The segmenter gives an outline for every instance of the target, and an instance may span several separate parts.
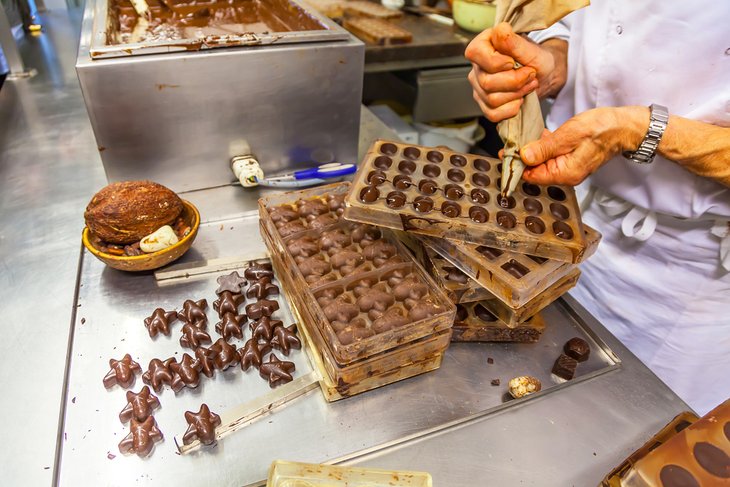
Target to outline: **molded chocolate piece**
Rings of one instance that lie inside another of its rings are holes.
[[[447,201],[442,203],[441,210],[442,214],[447,217],[452,218],[456,218],[460,216],[461,212],[461,207],[458,203]]]
[[[465,193],[462,187],[458,185],[454,184],[447,184],[444,188],[444,194],[446,198],[451,200],[456,201],[462,198]]]
[[[693,454],[699,465],[709,473],[717,477],[726,478],[730,478],[730,457],[724,451],[708,442],[697,442],[693,449]]]
[[[160,308],[155,309],[150,317],[144,319],[144,324],[148,331],[150,337],[152,338],[156,337],[158,333],[168,336],[170,335],[170,323],[174,322],[177,318],[177,313],[174,311],[167,312]]]
[[[443,161],[444,157],[442,153],[435,150],[432,150],[427,153],[426,157],[428,161],[436,163],[439,163]]]
[[[501,382],[500,379],[494,379],[492,380],[491,381],[491,385],[494,386],[499,386]]]
[[[318,253],[320,249],[319,245],[313,237],[309,236],[304,236],[292,240],[287,243],[287,248],[293,257],[308,257]]]
[[[319,240],[319,245],[323,250],[327,251],[331,249],[337,249],[349,246],[352,242],[352,237],[341,229],[323,231]]]
[[[275,328],[284,324],[281,320],[273,320],[267,316],[263,316],[255,321],[250,323],[249,326],[252,333],[252,338],[256,340],[263,340],[268,341],[272,339],[274,327]]]
[[[422,171],[424,176],[428,177],[429,178],[434,178],[439,176],[441,172],[441,171],[440,167],[433,164],[428,164],[424,166]]]
[[[566,342],[563,348],[565,354],[571,357],[579,362],[584,362],[589,358],[590,352],[590,347],[588,343],[583,339],[578,337],[574,337]]]
[[[395,303],[395,298],[392,294],[378,289],[366,289],[368,290],[355,294],[360,294],[357,300],[357,305],[362,312],[367,312],[374,309],[383,312]]]
[[[271,264],[267,263],[260,263],[256,264],[253,264],[246,268],[244,272],[244,277],[250,281],[255,281],[263,277],[274,278],[274,273]]]
[[[171,362],[169,366],[170,370],[175,374],[171,385],[174,391],[180,391],[183,387],[196,388],[199,384],[200,376],[200,372],[202,368],[201,363],[197,360],[193,360],[189,354],[184,353],[180,362]]]
[[[392,291],[395,298],[399,301],[404,301],[407,299],[412,299],[417,300],[428,294],[428,287],[425,283],[417,281],[413,278],[409,277],[393,287]]]
[[[467,162],[465,157],[461,155],[455,154],[450,157],[450,162],[453,166],[462,167],[466,166]]]
[[[223,338],[219,338],[209,349],[214,353],[213,359],[215,366],[218,370],[224,370],[239,363],[239,357],[236,348],[230,344]]]
[[[254,298],[258,300],[264,299],[272,295],[279,295],[279,288],[271,282],[271,278],[267,277],[263,277],[260,279],[252,283],[246,291],[246,297],[250,299]]]
[[[391,143],[383,143],[380,147],[380,152],[383,154],[390,156],[395,155],[397,151],[397,146]]]
[[[213,306],[214,310],[218,312],[220,318],[222,318],[225,314],[230,313],[237,315],[238,313],[238,306],[245,301],[245,297],[240,294],[234,294],[229,291],[224,291],[220,294],[219,299],[214,301]]]
[[[243,338],[242,326],[246,321],[246,315],[237,315],[233,313],[225,313],[221,321],[216,324],[215,329],[223,338],[227,340],[232,337]]]
[[[261,377],[268,380],[269,384],[272,388],[284,383],[290,382],[293,378],[291,374],[295,371],[295,364],[292,362],[279,360],[273,352],[269,357],[268,361],[261,364],[259,371]]]
[[[378,189],[374,186],[365,186],[360,192],[360,200],[366,203],[372,203],[378,200],[380,193]]]
[[[196,348],[194,352],[196,359],[196,361],[200,367],[200,371],[205,375],[210,378],[214,376],[215,365],[214,361],[215,351],[212,351],[208,348],[200,346],[201,347]]]
[[[327,227],[332,225],[338,222],[338,218],[334,215],[330,214],[324,214],[317,217],[310,221],[309,226],[312,229],[319,229]]]
[[[469,210],[469,216],[471,220],[477,223],[484,223],[488,221],[489,215],[488,211],[482,207],[476,206],[472,206]]]
[[[295,220],[299,218],[299,214],[292,208],[288,205],[282,205],[270,209],[269,212],[271,218],[277,228],[288,222]]]
[[[296,325],[293,324],[288,327],[280,326],[276,326],[273,331],[273,336],[270,342],[271,347],[280,351],[286,356],[288,356],[291,349],[301,349],[301,341],[296,335]]]
[[[131,354],[125,354],[121,360],[111,359],[109,361],[110,370],[103,379],[103,384],[107,389],[112,387],[117,384],[124,388],[130,388],[134,383],[136,378],[135,374],[141,372],[141,366],[131,358]]]
[[[308,220],[312,220],[318,216],[329,212],[329,207],[324,202],[317,198],[313,198],[311,199],[301,199],[297,201],[298,211],[299,215],[306,218]]]
[[[341,299],[337,299],[332,301],[322,308],[328,320],[333,321],[348,322],[354,318],[359,314],[359,308],[355,304],[346,302]]]
[[[406,175],[412,175],[415,171],[417,166],[416,165],[413,161],[407,160],[401,160],[398,166],[398,170],[402,173]]]
[[[561,378],[566,380],[570,380],[574,377],[578,363],[575,359],[565,354],[561,354],[556,360],[552,369],[552,373]]]
[[[444,312],[444,307],[436,303],[428,301],[417,301],[410,309],[408,315],[411,321],[419,321],[437,314]]]
[[[282,225],[281,227],[278,227],[279,233],[282,237],[287,237],[296,233],[302,232],[307,230],[307,227],[299,220],[295,220]],[[247,279],[251,280],[246,274],[245,274]]]
[[[195,301],[189,299],[184,302],[181,312],[180,310],[177,314],[179,319],[188,323],[193,323],[201,321],[207,324],[207,316],[205,312],[208,306],[207,300],[203,299]]]
[[[221,416],[211,412],[207,404],[202,404],[198,412],[186,411],[184,415],[189,426],[183,436],[183,444],[188,445],[197,439],[204,445],[210,445],[216,442],[215,433],[215,428],[221,425]]]
[[[371,337],[375,334],[373,330],[366,327],[364,321],[355,320],[348,325],[341,327],[337,334],[338,339],[342,344],[347,345],[360,340]],[[333,327],[337,327],[337,324],[333,322]]]
[[[119,451],[124,454],[131,453],[136,453],[139,457],[144,457],[150,454],[153,449],[156,442],[162,441],[163,436],[156,423],[153,417],[149,416],[146,420],[142,422],[132,419],[130,423],[130,432],[119,444]]]
[[[239,275],[238,271],[233,271],[232,273],[225,275],[219,276],[217,279],[217,283],[220,285],[216,291],[216,295],[220,295],[222,292],[227,291],[233,294],[238,294],[242,292],[242,288],[247,282],[245,278]]]
[[[376,333],[382,333],[405,325],[410,322],[409,318],[403,314],[403,312],[399,307],[395,307],[389,309],[381,316],[373,321],[372,326],[372,330]]]
[[[486,190],[478,188],[474,188],[470,193],[471,201],[476,204],[484,204],[488,203],[489,199],[489,194]]]
[[[152,415],[153,410],[160,407],[159,399],[156,396],[152,395],[148,386],[144,386],[138,394],[131,391],[127,391],[126,396],[127,404],[119,414],[119,418],[122,423],[126,423],[131,419],[141,422],[145,421],[148,417]]]
[[[210,335],[203,329],[204,323],[202,322],[198,322],[194,323],[186,323],[182,328],[182,335],[179,341],[180,345],[187,348],[194,349],[198,348],[202,343],[210,343],[211,341]]]
[[[473,162],[474,168],[479,171],[483,171],[485,172],[490,170],[491,169],[491,165],[487,160],[483,159],[475,159]]]
[[[382,170],[386,170],[389,169],[393,162],[391,158],[386,156],[379,156],[374,160],[373,165],[377,168]]]
[[[451,169],[447,171],[447,178],[451,181],[458,183],[460,183],[464,181],[466,176],[465,175],[465,174],[462,170],[458,169]]]
[[[247,315],[250,319],[257,320],[264,316],[270,317],[275,311],[279,309],[279,305],[277,301],[270,300],[266,299],[262,299],[254,303],[247,305],[245,309]]]
[[[150,362],[147,371],[142,376],[143,382],[151,386],[155,392],[159,392],[162,388],[164,384],[171,385],[174,378],[174,374],[170,369],[170,364],[176,360],[173,358],[169,358],[163,362],[159,359],[154,358]]]
[[[660,480],[662,483],[663,487],[701,487],[700,485],[691,473],[682,467],[677,465],[665,465],[660,472]]]
[[[255,338],[251,338],[246,342],[242,348],[238,350],[240,364],[242,370],[247,371],[252,366],[258,369],[263,361],[263,358],[265,354],[271,351],[271,346],[265,342],[260,342]],[[280,329],[284,327],[276,327]]]
[[[418,148],[414,147],[407,147],[403,150],[403,154],[406,158],[414,160],[418,159],[420,156],[421,152]]]

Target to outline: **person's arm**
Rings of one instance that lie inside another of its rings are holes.
[[[521,150],[522,160],[531,167],[525,170],[523,177],[525,181],[537,184],[561,184],[576,185],[598,169],[605,162],[624,151],[635,151],[646,134],[649,124],[649,107],[629,106],[625,107],[603,107],[586,111],[568,120],[553,133],[546,131],[540,140],[530,143]],[[730,188],[730,127],[722,127],[677,116],[670,116],[669,122],[657,150],[658,154],[701,176],[713,179]]]
[[[487,29],[472,40],[465,52],[466,58],[472,62],[473,68],[469,75],[469,80],[473,88],[474,98],[487,118],[494,123],[515,116],[522,105],[524,96],[536,89],[541,98],[556,95],[565,84],[567,76],[567,41],[557,38],[551,38],[539,45],[525,37],[514,33],[510,25],[502,22],[493,29]],[[523,66],[514,70],[516,61]]]

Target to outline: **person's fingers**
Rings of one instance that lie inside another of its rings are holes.
[[[496,108],[509,102],[523,97],[533,91],[538,87],[538,82],[535,79],[516,92],[497,92],[487,93],[484,101],[486,105],[492,108]]]
[[[530,166],[535,166],[557,157],[568,153],[574,150],[577,146],[578,142],[575,138],[575,134],[571,133],[570,128],[566,129],[564,124],[554,132],[544,135],[538,140],[529,143],[520,149],[520,155],[524,163]]]
[[[502,71],[513,69],[515,63],[514,59],[495,50],[491,39],[492,33],[492,29],[487,29],[478,35],[470,42],[465,51],[465,57],[471,62],[478,65],[482,69],[490,73],[496,73]]]
[[[525,85],[536,80],[537,73],[533,68],[527,67],[523,67],[518,69],[512,69],[493,74],[488,73],[480,69],[476,73],[476,80],[483,90],[487,92],[514,92],[524,88]]]
[[[494,108],[488,107],[483,103],[481,104],[487,109],[481,108],[487,119],[494,123],[495,123],[514,117],[518,112],[524,100],[523,97]]]
[[[544,51],[539,45],[516,33],[512,29],[509,24],[501,23],[494,28],[490,37],[491,41],[491,46],[495,51],[512,58],[521,64],[526,66],[541,67]]]
[[[566,180],[572,178],[568,169],[570,156],[562,155],[557,158],[551,159],[537,166],[526,168],[523,174],[523,179],[527,182],[540,185],[557,184],[568,184]]]

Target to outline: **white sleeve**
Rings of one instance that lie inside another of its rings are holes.
[[[550,39],[556,38],[569,41],[570,37],[571,18],[574,13],[571,13],[561,20],[544,30],[530,32],[528,36],[530,39],[539,44]]]

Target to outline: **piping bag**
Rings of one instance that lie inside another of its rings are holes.
[[[524,97],[524,101],[518,113],[513,117],[497,123],[497,130],[504,144],[504,151],[500,190],[503,195],[508,196],[515,190],[526,167],[519,154],[520,149],[529,143],[540,138],[545,127],[537,93],[533,91]],[[570,13],[589,4],[589,0],[496,0],[497,7],[495,18],[495,25],[501,22],[508,22],[517,34],[546,29]],[[514,69],[520,68],[521,64],[515,63]]]

